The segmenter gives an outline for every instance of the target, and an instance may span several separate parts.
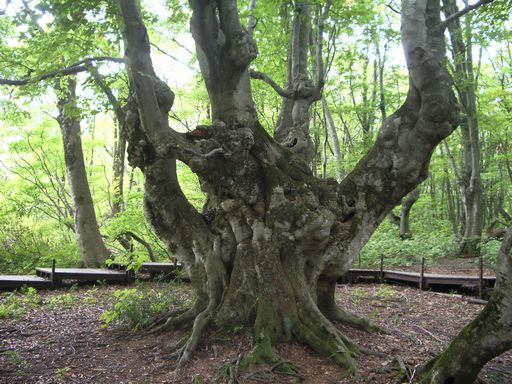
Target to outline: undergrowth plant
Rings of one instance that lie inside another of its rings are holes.
[[[28,367],[29,369],[29,363],[17,352],[13,350],[7,350],[1,353],[8,357],[7,358],[10,364],[11,364],[16,367],[16,373],[18,376],[22,376],[24,372]]]
[[[422,256],[429,261],[434,261],[438,259],[452,256],[456,253],[457,247],[457,240],[449,230],[441,225],[437,226],[433,225],[429,229],[423,228],[414,232],[411,239],[403,240],[399,237],[396,227],[387,221],[384,221],[360,253],[359,259],[354,262],[358,263],[360,259],[362,267],[380,267],[381,256],[384,255],[384,267],[389,266],[408,266],[420,263]]]
[[[174,285],[156,289],[140,283],[136,288],[130,288],[117,290],[113,293],[114,301],[110,309],[105,310],[100,316],[100,320],[104,322],[105,326],[112,324],[127,328],[132,331],[137,331],[151,324],[156,320],[158,316],[169,311],[171,307],[184,306],[188,301],[188,296],[179,294]]]
[[[65,293],[59,294],[50,298],[47,304],[51,308],[63,307],[67,307],[71,306],[77,302],[77,298],[75,293],[78,286],[74,285],[69,288],[69,290]]]
[[[42,301],[36,289],[31,287],[27,288],[23,288],[19,290],[5,293],[0,296],[0,318],[19,318],[31,309],[40,305]]]

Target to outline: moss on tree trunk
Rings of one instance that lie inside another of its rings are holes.
[[[186,267],[197,294],[197,301],[193,309],[177,318],[170,318],[162,328],[186,325],[192,328],[191,336],[179,352],[181,362],[186,361],[197,346],[202,331],[210,324],[254,326],[254,351],[245,360],[247,364],[272,361],[276,358],[272,346],[281,341],[300,340],[319,353],[354,370],[354,356],[361,351],[332,324],[331,319],[340,319],[369,329],[369,324],[334,307],[335,279],[346,272],[354,259],[379,224],[399,201],[425,178],[430,157],[435,146],[457,126],[457,110],[449,76],[444,65],[444,38],[440,22],[439,1],[405,2],[402,11],[403,40],[410,73],[410,88],[404,105],[385,120],[375,145],[343,181],[317,179],[311,173],[305,161],[270,137],[259,123],[250,90],[248,67],[257,52],[254,41],[241,25],[235,0],[190,1],[193,12],[191,26],[201,67],[212,105],[212,124],[200,126],[184,135],[169,129],[167,115],[172,105],[173,93],[156,76],[152,66],[147,33],[134,0],[119,0],[124,21],[123,33],[132,95],[127,116],[130,163],[145,172],[145,213],[158,234]],[[175,159],[185,163],[197,174],[208,200],[202,213],[195,211],[181,191],[176,176]]]

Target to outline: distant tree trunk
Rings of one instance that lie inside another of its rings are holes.
[[[400,232],[400,239],[404,240],[412,238],[412,233],[410,227],[410,212],[414,204],[419,198],[420,192],[419,188],[416,188],[403,199],[401,207],[400,224],[399,230]]]
[[[384,71],[386,59],[386,55],[387,45],[388,44],[384,45],[384,52],[381,54],[380,43],[378,40],[375,43],[377,56],[378,70],[379,95],[379,108],[381,116],[383,122],[387,115],[386,108],[386,103],[384,81]]]
[[[422,383],[437,384],[467,384],[475,382],[478,374],[484,365],[493,358],[512,348],[512,278],[512,229],[511,227],[501,245],[496,272],[497,281],[490,299],[488,303],[476,318],[468,324],[450,344],[447,349],[427,364],[422,370]]]
[[[75,226],[75,235],[79,247],[81,264],[85,267],[102,267],[109,256],[109,252],[105,246],[100,234],[86,172],[81,139],[79,112],[76,101],[76,81],[70,78],[58,82],[57,86],[59,115],[58,120],[63,138],[65,162],[73,203]]]
[[[123,210],[124,182],[125,159],[126,147],[126,114],[122,107],[115,96],[112,90],[105,81],[98,71],[96,67],[89,63],[88,62],[87,67],[89,72],[98,86],[103,92],[109,101],[113,109],[117,123],[114,145],[113,162],[113,178],[114,186],[113,199],[111,211],[111,215],[114,216]]]
[[[352,72],[353,65],[351,65],[349,81],[349,89],[354,110],[362,130],[364,143],[367,147],[371,146],[374,135],[374,127],[376,119],[376,113],[375,109],[377,97],[377,90],[379,86],[379,78],[376,59],[373,65],[373,69],[371,79],[371,84],[369,83],[370,57],[369,59],[370,44],[367,44],[363,60],[361,73],[354,75]],[[360,94],[362,102],[358,103],[356,96],[357,87],[353,80],[356,76],[358,79],[362,78],[361,94]],[[382,92],[379,96],[383,96]],[[381,116],[383,112],[381,108]]]
[[[443,153],[443,147],[449,160],[450,166],[452,170],[454,179],[454,184],[459,187],[459,191],[463,191],[460,188],[461,184],[461,180],[455,158],[454,157],[446,140],[443,142],[443,146],[441,146],[441,153]],[[454,214],[452,222],[452,226],[456,226],[452,229],[454,230],[454,234],[458,239],[461,234],[459,230],[459,225],[463,218],[461,206],[462,206],[460,196],[463,194],[455,192],[457,197],[456,202],[454,209]],[[445,174],[449,175],[448,174],[448,170],[445,170]]]
[[[125,164],[126,142],[125,126],[119,126],[119,120],[116,129],[116,136],[114,144],[113,164],[112,168],[113,172],[113,178],[114,186],[112,207],[111,211],[111,215],[114,216],[124,210],[124,178]]]
[[[481,160],[479,134],[476,105],[475,82],[473,69],[470,16],[466,16],[466,22],[465,31],[461,26],[459,20],[455,20],[448,25],[452,44],[453,57],[456,71],[455,82],[465,114],[465,118],[461,124],[461,129],[463,144],[462,170],[460,182],[461,194],[464,211],[464,231],[459,250],[460,256],[476,257],[480,255],[480,242],[482,235],[484,218],[483,201],[483,189],[481,177]],[[458,11],[456,0],[443,0],[445,13],[448,17]],[[466,39],[465,43],[463,33],[465,33]]]
[[[324,111],[325,117],[325,123],[328,131],[331,138],[333,151],[336,164],[336,178],[339,183],[343,177],[342,162],[343,160],[339,140],[338,135],[334,121],[330,110],[325,99],[326,98],[322,98],[322,106]]]
[[[329,132],[325,114],[325,111],[324,114],[324,118],[322,122],[324,134],[323,140],[322,151],[323,154],[322,159],[322,178],[327,178],[327,166],[329,158],[328,154],[328,150]]]
[[[505,179],[503,169],[503,163],[500,159],[498,163],[499,178],[498,183],[499,183],[499,187],[495,202],[493,213],[493,219],[500,218],[498,217],[502,216],[508,221],[512,221],[510,215],[508,215],[504,208],[505,200]]]
[[[419,187],[411,192],[402,199],[400,216],[396,214],[392,211],[389,211],[388,218],[392,225],[396,225],[399,229],[399,235],[402,240],[412,239],[412,232],[410,228],[410,212],[415,202],[419,199],[420,193]]]
[[[312,104],[322,98],[322,92],[325,80],[324,66],[322,54],[324,23],[331,6],[333,0],[327,0],[322,11],[318,13],[317,22],[318,31],[315,52],[315,60],[316,84],[310,79],[308,69],[309,52],[311,37],[311,7],[309,1],[295,0],[292,33],[288,55],[288,83],[286,89],[281,88],[265,74],[255,71],[251,71],[251,76],[256,79],[263,80],[271,85],[283,98],[283,102],[274,136],[277,142],[287,147],[304,159],[307,163],[311,163],[315,155],[315,147],[310,134],[310,108]]]
[[[456,208],[456,202],[453,195],[453,190],[450,179],[450,176],[447,169],[444,169],[445,179],[444,177],[446,192],[446,200],[447,204],[448,218],[451,224],[453,234],[458,237],[458,218]]]

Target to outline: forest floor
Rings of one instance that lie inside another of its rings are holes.
[[[115,291],[135,288],[119,286],[82,286],[71,290],[64,288],[15,296],[9,293],[0,293],[0,303],[4,309],[11,305],[11,315],[0,314],[0,383],[175,383],[179,384],[222,383],[228,382],[222,375],[222,367],[227,363],[236,361],[239,356],[251,348],[250,331],[241,329],[231,333],[210,330],[203,338],[198,351],[189,363],[176,372],[175,361],[169,358],[170,347],[185,334],[179,332],[150,335],[123,330],[117,325],[105,325],[99,318],[103,311],[112,308]],[[404,366],[413,368],[438,354],[462,328],[468,322],[482,309],[482,305],[469,303],[469,296],[422,291],[413,287],[375,284],[350,284],[337,286],[337,299],[340,305],[360,315],[370,317],[375,323],[388,330],[390,334],[370,334],[338,324],[339,328],[357,343],[380,354],[358,356],[358,375],[350,375],[347,371],[299,344],[284,344],[276,347],[276,351],[284,360],[296,363],[305,384],[356,383],[395,383]],[[487,364],[481,374],[481,383],[512,383],[512,353],[508,352]],[[238,383],[293,383],[294,378],[277,373],[270,367],[259,367],[255,370],[238,373]],[[141,283],[140,289],[169,289],[169,283]],[[187,287],[173,285],[177,294],[185,297],[190,294]],[[454,272],[449,265],[435,272]],[[415,381],[403,377],[401,383]]]

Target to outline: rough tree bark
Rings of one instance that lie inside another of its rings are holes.
[[[79,248],[81,265],[85,267],[104,267],[105,260],[111,255],[104,244],[100,234],[86,172],[83,154],[80,129],[80,122],[76,100],[76,81],[70,77],[63,80],[58,80],[56,86],[58,97],[58,106],[59,114],[57,119],[60,126],[63,140],[66,169],[73,203],[73,213],[75,225],[75,235]]]
[[[512,226],[508,231],[500,249],[496,273],[497,280],[489,302],[475,319],[465,327],[451,343],[446,350],[428,363],[422,370],[422,383],[439,384],[465,384],[475,382],[479,372],[486,363],[493,358],[512,348]]]
[[[314,178],[303,159],[270,137],[259,123],[250,90],[248,67],[257,52],[255,44],[240,23],[235,0],[191,0],[192,14],[191,27],[212,107],[213,125],[197,127],[192,133],[181,134],[169,128],[167,114],[173,103],[173,93],[156,76],[152,66],[147,33],[134,0],[119,0],[123,20],[127,67],[133,96],[128,115],[129,161],[143,171],[145,179],[144,211],[158,234],[186,266],[198,298],[190,311],[169,319],[160,329],[188,326],[193,330],[180,352],[180,362],[186,361],[196,347],[203,329],[214,320],[219,325],[245,324],[254,326],[254,351],[244,359],[244,364],[273,361],[277,358],[271,346],[280,341],[298,339],[318,352],[350,368],[354,366],[353,356],[360,350],[330,322],[334,318],[367,328],[363,321],[335,306],[334,295],[336,278],[346,272],[359,251],[391,209],[426,177],[429,160],[435,146],[458,126],[457,108],[450,77],[445,68],[445,47],[438,0],[403,1],[402,10],[402,37],[410,75],[410,86],[404,105],[384,121],[376,144],[342,182]],[[208,197],[204,213],[198,213],[187,201],[178,184],[175,166],[176,158],[185,163],[197,174]]]

